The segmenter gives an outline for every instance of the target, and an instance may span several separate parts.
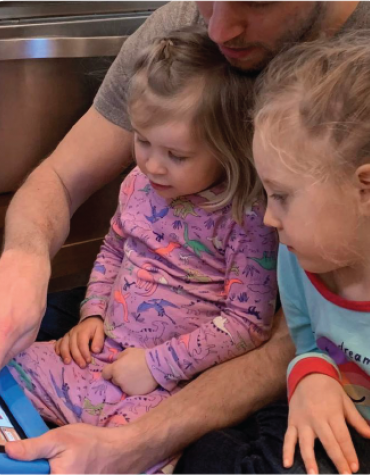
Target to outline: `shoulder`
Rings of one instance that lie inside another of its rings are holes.
[[[148,193],[149,187],[149,182],[147,178],[140,170],[137,165],[124,179],[121,185],[120,192],[120,197],[121,201],[125,201],[129,198],[135,193],[141,191],[144,193]]]

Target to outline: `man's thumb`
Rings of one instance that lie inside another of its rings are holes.
[[[11,458],[24,461],[29,461],[42,458],[49,459],[54,456],[56,451],[56,447],[50,439],[49,434],[45,434],[45,435],[35,438],[20,441],[8,442],[6,443],[5,448],[6,454]]]

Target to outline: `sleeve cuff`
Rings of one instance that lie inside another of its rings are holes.
[[[174,390],[178,383],[179,382],[173,374],[171,368],[167,368],[163,367],[163,366],[159,360],[158,350],[155,348],[146,350],[146,361],[149,369],[153,377],[161,387],[170,392],[170,391]]]
[[[91,316],[100,316],[104,321],[107,307],[107,300],[101,298],[95,297],[91,297],[82,301],[80,308],[80,322]]]
[[[319,356],[313,356],[300,359],[294,365],[288,376],[288,380],[287,384],[288,388],[288,402],[289,402],[294,393],[295,390],[300,381],[307,375],[317,373],[326,375],[331,377],[340,382],[340,374],[337,368],[331,363],[325,359]]]

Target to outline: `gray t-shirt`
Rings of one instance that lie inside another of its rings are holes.
[[[175,29],[192,25],[205,25],[194,2],[186,1],[180,2],[172,1],[155,11],[138,30],[129,37],[124,43],[119,54],[110,68],[100,88],[94,101],[94,106],[96,110],[111,122],[130,131],[130,122],[126,110],[126,97],[130,76],[131,67],[139,52],[148,45],[156,37],[162,36]],[[351,30],[370,28],[370,2],[362,1],[342,27],[340,33],[347,32]]]

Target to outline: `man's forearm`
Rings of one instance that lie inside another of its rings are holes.
[[[42,164],[28,178],[22,187],[18,190],[9,206],[6,217],[4,251],[13,250],[20,250],[47,259],[54,256],[63,243],[69,233],[70,209],[67,193],[57,175],[49,167]]]
[[[206,371],[177,394],[167,400],[135,423],[139,433],[151,436],[151,440],[146,441],[146,451],[151,463],[156,463],[161,458],[165,458],[179,451],[209,431],[236,424],[257,410],[284,395],[286,390],[286,373],[287,365],[294,356],[294,347],[281,311],[276,317],[273,337],[261,347],[235,359]],[[153,434],[155,434],[155,442],[153,443]]]

